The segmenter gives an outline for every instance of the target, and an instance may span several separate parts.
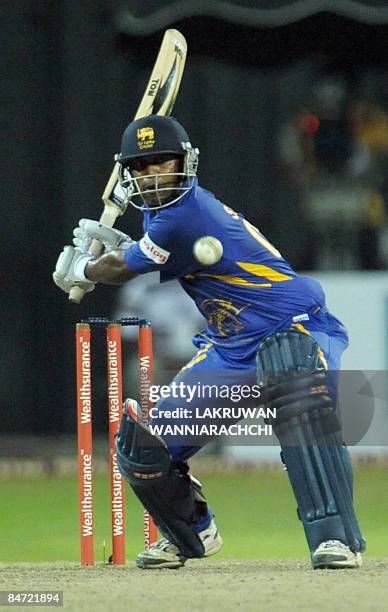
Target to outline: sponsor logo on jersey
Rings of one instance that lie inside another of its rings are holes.
[[[139,246],[143,254],[147,257],[153,261],[158,264],[162,264],[166,263],[170,255],[170,252],[164,249],[153,242],[147,232],[139,242]]]
[[[138,143],[138,148],[142,150],[145,149],[152,148],[155,143],[155,133],[153,127],[145,127],[137,129],[137,133]]]
[[[295,323],[302,321],[308,321],[310,318],[308,314],[306,313],[299,315],[293,317],[292,321]]]

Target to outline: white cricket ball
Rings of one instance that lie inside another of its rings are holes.
[[[218,239],[213,236],[203,236],[194,243],[193,250],[194,255],[198,262],[203,265],[212,265],[220,261],[223,254],[223,248],[222,244]]]

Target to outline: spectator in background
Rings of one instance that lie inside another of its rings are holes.
[[[384,248],[388,252],[387,219],[384,202],[382,177],[387,175],[387,159],[388,143],[387,114],[377,100],[367,103],[361,97],[354,101],[353,88],[345,78],[338,74],[326,74],[317,80],[312,89],[311,100],[297,116],[292,118],[282,133],[280,141],[280,154],[291,175],[300,188],[312,236],[307,267],[323,269],[377,269],[382,267]]]
[[[377,94],[374,99],[362,98],[356,101],[353,108],[354,136],[360,152],[360,159],[365,160],[361,168],[354,167],[355,175],[357,172],[371,188],[371,193],[368,203],[367,215],[359,233],[359,256],[363,269],[374,269],[388,266],[388,237],[387,233],[388,217],[388,199],[387,187],[388,165],[388,109],[387,100]]]

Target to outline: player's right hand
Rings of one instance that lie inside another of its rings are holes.
[[[116,229],[107,226],[97,221],[89,219],[81,219],[78,226],[73,230],[73,244],[84,252],[88,252],[93,239],[96,239],[104,245],[104,253],[114,250],[127,248],[134,242],[130,236]]]
[[[88,253],[84,253],[78,248],[68,245],[67,244],[59,256],[53,276],[53,280],[57,286],[67,293],[75,286],[79,286],[85,293],[92,291],[95,287],[95,283],[87,279],[84,273],[86,266],[94,257]]]

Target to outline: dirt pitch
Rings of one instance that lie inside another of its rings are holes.
[[[132,566],[118,567],[100,565],[90,568],[80,568],[76,563],[62,562],[47,564],[0,564],[0,590],[62,590],[64,594],[64,609],[68,611],[107,612],[118,612],[131,610],[135,612],[166,612],[170,610],[177,612],[211,612],[285,610],[327,611],[337,609],[342,611],[387,610],[388,594],[388,559],[367,559],[362,570],[312,571],[304,560],[236,561],[232,560],[191,562],[182,570],[141,571]],[[48,607],[34,606],[33,610],[48,610]],[[27,610],[21,606],[3,609]]]

